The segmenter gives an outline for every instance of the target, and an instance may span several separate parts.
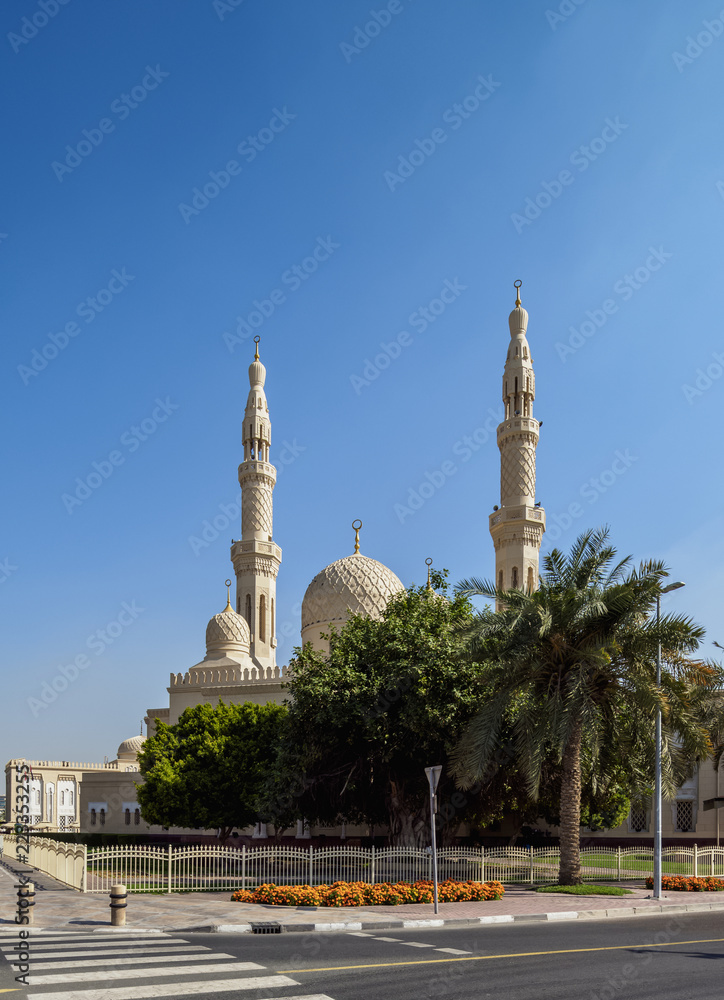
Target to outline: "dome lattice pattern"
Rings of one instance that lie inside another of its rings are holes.
[[[212,617],[207,625],[206,636],[206,642],[207,648],[217,647],[229,644],[240,644],[249,647],[250,641],[250,632],[247,622],[243,617],[232,610],[227,610]]]
[[[134,759],[142,750],[145,737],[137,735],[122,742],[119,746],[117,752],[117,758],[130,757]]]
[[[395,574],[380,562],[360,554],[353,554],[332,563],[315,576],[306,591],[302,606],[302,629],[320,622],[329,623],[346,621],[350,613],[360,614],[379,619],[391,597],[405,588]]]

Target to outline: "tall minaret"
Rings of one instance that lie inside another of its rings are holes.
[[[266,369],[260,361],[258,349],[259,337],[255,337],[255,358],[249,368],[250,389],[243,422],[244,459],[239,467],[238,476],[242,494],[242,539],[232,543],[231,558],[236,576],[236,611],[246,618],[251,634],[250,655],[258,667],[274,667],[276,646],[275,621],[276,578],[281,561],[281,550],[272,539],[273,515],[273,490],[276,479],[276,469],[269,461],[271,426],[264,388]]]
[[[496,585],[503,589],[534,589],[538,588],[539,552],[545,527],[545,511],[535,503],[536,469],[536,449],[539,437],[539,423],[533,416],[533,403],[535,396],[535,378],[526,335],[528,316],[520,301],[520,281],[516,281],[516,304],[509,317],[510,341],[503,377],[504,418],[497,430],[497,439],[501,457],[501,488],[500,509],[490,515],[489,525],[495,548],[496,564]]]

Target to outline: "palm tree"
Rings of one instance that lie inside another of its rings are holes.
[[[616,563],[616,551],[608,542],[608,528],[582,533],[567,557],[556,548],[544,558],[539,590],[503,590],[475,578],[460,583],[458,590],[468,596],[480,596],[496,601],[496,610],[483,609],[466,631],[471,657],[483,663],[490,696],[470,723],[453,756],[454,772],[461,787],[467,787],[484,775],[503,731],[512,733],[517,764],[526,779],[530,796],[537,799],[543,766],[552,757],[560,767],[560,884],[580,884],[580,823],[583,760],[590,774],[602,777],[614,767],[627,769],[632,787],[643,788],[652,781],[654,753],[653,722],[658,705],[663,710],[663,788],[670,796],[692,770],[694,760],[711,752],[704,711],[721,679],[721,670],[687,658],[697,647],[704,631],[687,618],[675,615],[662,616],[658,629],[653,611],[667,570],[661,562],[649,561],[632,570],[630,557]],[[660,689],[656,684],[656,645],[660,637],[666,663]]]

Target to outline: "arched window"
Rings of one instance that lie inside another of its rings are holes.
[[[238,595],[236,601],[236,610],[238,614],[241,614],[241,599],[240,595]]]
[[[125,825],[130,825],[131,817],[130,809],[126,808],[124,813],[125,817]]]
[[[264,595],[261,595],[259,605],[259,638],[261,642],[266,642],[266,600]]]
[[[518,568],[513,566],[512,571],[512,589],[518,589]]]
[[[275,603],[272,597],[270,608],[270,637],[273,638],[275,634]]]
[[[103,826],[105,825],[106,811],[104,808],[101,808],[99,812],[100,812],[100,825]]]
[[[247,593],[246,597],[246,601],[245,616],[251,632],[253,632],[252,614],[252,610],[251,595]]]
[[[500,570],[499,573],[498,589],[502,590],[504,585],[504,577],[503,570]]]
[[[136,807],[134,814],[134,824],[139,826],[140,822],[140,809]]]
[[[91,825],[95,826],[97,818],[96,814],[96,810],[93,808],[90,812],[90,821]]]

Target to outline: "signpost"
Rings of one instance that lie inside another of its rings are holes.
[[[431,845],[432,852],[433,874],[434,898],[434,913],[438,914],[439,910],[438,893],[438,879],[435,818],[437,811],[437,803],[436,792],[442,769],[441,765],[425,768],[425,772],[427,776],[430,790]]]

